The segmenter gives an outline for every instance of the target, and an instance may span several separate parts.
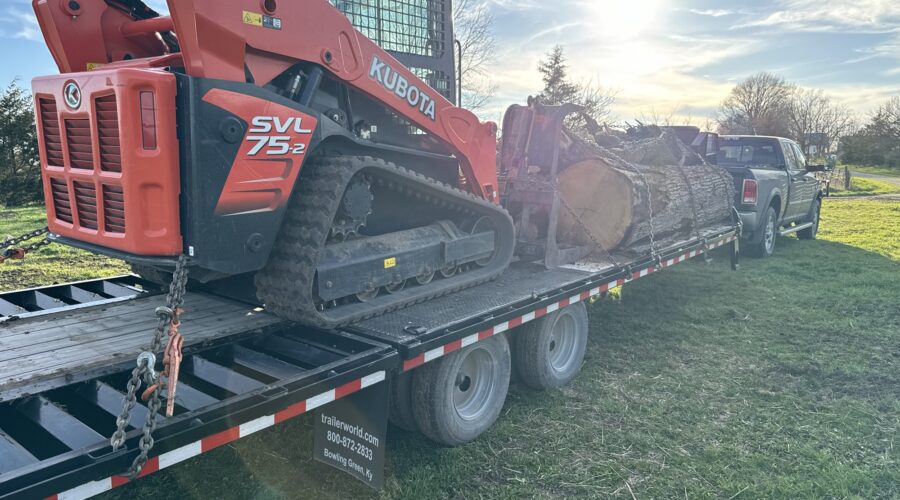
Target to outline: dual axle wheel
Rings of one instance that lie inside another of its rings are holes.
[[[492,425],[498,417],[506,398],[513,367],[523,383],[532,389],[541,390],[565,386],[579,373],[585,352],[588,332],[587,310],[583,303],[578,303],[530,323],[511,333],[512,347],[508,338],[502,335],[474,344],[432,362],[412,372],[401,375],[392,379],[390,415],[392,423],[401,428],[412,431],[417,430],[436,442],[450,446],[460,445],[475,439]]]

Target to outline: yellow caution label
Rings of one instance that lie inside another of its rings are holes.
[[[86,66],[87,71],[92,71],[100,68],[105,65],[102,63],[87,63]]]
[[[397,264],[397,259],[395,258],[389,258],[384,260],[384,268],[387,269],[395,267]]]
[[[246,11],[243,11],[242,17],[243,23],[256,26],[263,26],[263,14]]]

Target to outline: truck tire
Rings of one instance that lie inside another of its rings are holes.
[[[412,385],[413,373],[403,373],[391,378],[389,382],[390,401],[389,406],[389,420],[395,426],[401,429],[411,432],[416,432],[419,430],[415,418],[412,405]]]
[[[525,325],[517,335],[513,353],[514,365],[520,380],[529,387],[536,390],[543,390],[565,386],[575,378],[580,371],[585,354],[588,337],[588,320],[587,309],[582,301]]]
[[[766,258],[771,257],[774,252],[775,244],[778,234],[777,215],[774,207],[767,208],[766,215],[761,230],[763,232],[761,240],[757,243],[750,246],[751,253],[757,257]]]
[[[472,345],[439,359],[416,370],[413,379],[413,411],[419,428],[423,434],[435,442],[448,446],[457,446],[474,440],[494,424],[500,413],[508,392],[511,370],[511,356],[508,342],[505,336],[500,335]]]
[[[800,231],[796,234],[800,240],[812,240],[816,239],[819,225],[822,202],[820,198],[813,203],[810,215],[805,222],[812,222],[814,226]]]

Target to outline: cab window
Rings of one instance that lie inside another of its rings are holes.
[[[791,143],[792,147],[798,161],[798,169],[802,170],[806,170],[807,161],[805,156],[797,143]]]
[[[793,171],[800,170],[799,164],[799,160],[797,158],[792,144],[785,141],[781,142],[785,158],[786,168]]]

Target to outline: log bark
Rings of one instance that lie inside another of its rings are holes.
[[[620,149],[606,149],[565,130],[560,154],[558,184],[562,202],[558,237],[561,241],[581,245],[601,246],[606,251],[623,251],[654,242],[656,247],[730,219],[733,202],[733,181],[728,171],[708,164],[668,130],[658,138],[623,143]]]

